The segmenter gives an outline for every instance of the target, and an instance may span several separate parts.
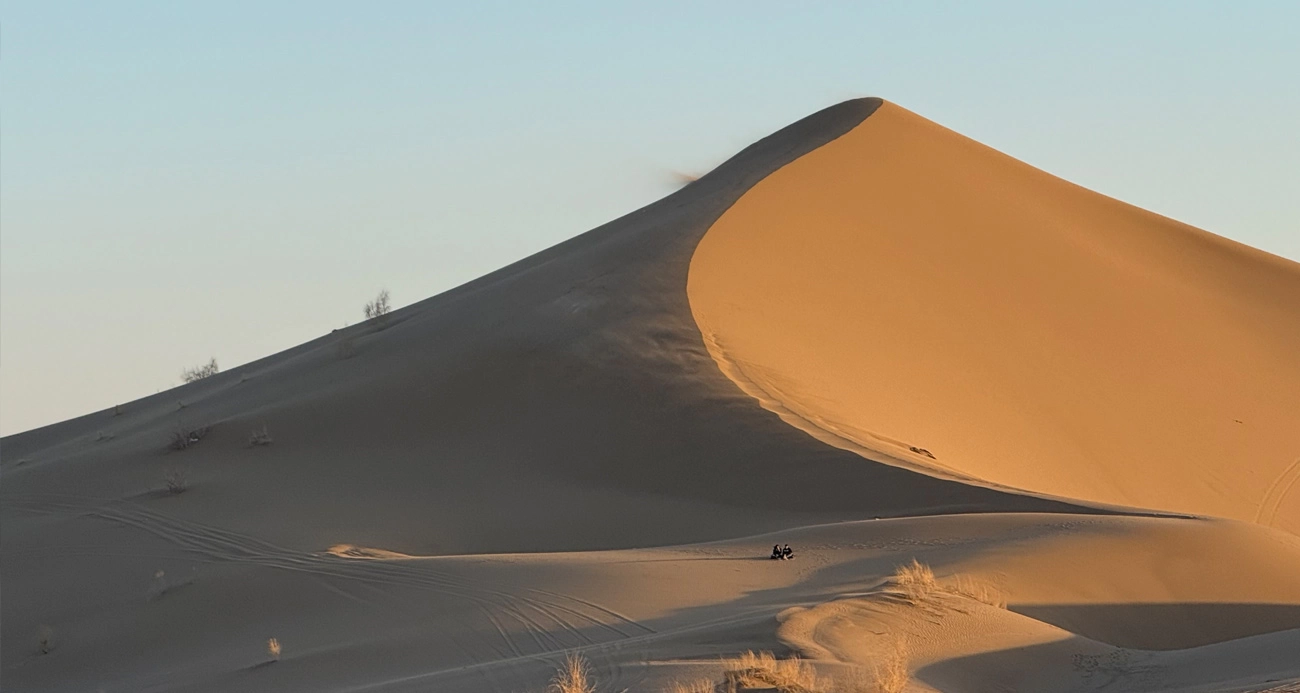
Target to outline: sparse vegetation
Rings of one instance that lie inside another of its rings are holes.
[[[364,308],[364,312],[366,320],[374,320],[377,325],[382,326],[386,320],[387,314],[391,311],[389,293],[386,289],[382,289],[375,299],[367,303]]]
[[[281,645],[277,638],[272,637],[267,640],[267,652],[272,661],[279,661],[281,654]]]
[[[934,592],[938,590],[938,583],[931,568],[913,558],[909,564],[898,566],[892,578],[893,584],[901,591],[904,598],[913,605],[921,604]]]
[[[940,582],[929,566],[921,563],[914,558],[909,564],[899,565],[891,579],[892,584],[909,604],[916,606],[933,601],[936,595],[943,594],[959,596],[998,608],[1006,608],[1006,596],[994,586],[976,580],[967,576],[959,575]]]
[[[164,478],[167,490],[173,495],[178,495],[185,492],[188,489],[186,475],[179,469],[172,469],[166,473]]]
[[[872,674],[872,684],[878,693],[903,693],[910,679],[907,650],[901,641],[896,641],[893,651],[882,662],[878,662],[873,668]]]
[[[565,662],[552,679],[548,688],[548,693],[595,693],[595,677],[591,674],[589,663],[580,655],[576,653],[570,653],[566,658]]]
[[[206,426],[198,427],[189,427],[179,423],[177,427],[173,432],[170,447],[174,450],[185,450],[198,444],[210,432],[210,427]]]
[[[747,651],[734,659],[724,660],[724,690],[730,693],[750,688],[772,688],[782,693],[819,693],[821,683],[813,666],[799,657],[777,659],[772,653]]]
[[[273,444],[273,439],[266,425],[264,425],[259,429],[255,429],[250,433],[249,446],[265,446]]]
[[[216,359],[212,358],[208,363],[194,368],[187,368],[182,371],[182,378],[185,383],[191,383],[209,377],[218,373],[219,369]]]
[[[766,690],[781,693],[904,693],[910,680],[907,653],[901,642],[896,642],[892,652],[870,669],[854,668],[833,677],[820,677],[811,663],[796,656],[780,659],[770,652],[745,652],[736,657],[722,660],[723,682],[717,685],[707,677],[688,682],[675,682],[664,693],[739,693],[752,690]],[[547,693],[594,693],[596,687],[587,662],[578,654],[570,654],[551,681]]]
[[[37,643],[39,653],[43,655],[49,654],[55,648],[55,633],[52,627],[43,624],[38,630]]]

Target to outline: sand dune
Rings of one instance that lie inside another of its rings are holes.
[[[1074,499],[1234,518],[1300,531],[1300,266],[1086,190],[1039,171],[888,103],[853,131],[774,173],[749,191],[712,226],[692,259],[689,286],[692,310],[716,359],[746,389],[817,435],[902,457],[946,475]]]
[[[1295,265],[1076,188],[873,98],[833,106],[770,136],[663,200],[467,285],[235,370],[112,409],[3,439],[0,463],[0,684],[21,691],[539,691],[568,651],[590,659],[604,690],[661,691],[675,681],[722,680],[720,658],[751,649],[809,655],[825,681],[867,674],[901,642],[914,691],[1256,691],[1300,678],[1300,567],[1297,398],[1300,283]],[[913,559],[933,568],[940,585],[976,585],[994,606],[947,587],[920,601],[901,599],[890,575]],[[184,451],[168,447],[174,433],[208,431]],[[792,563],[765,558],[776,541],[797,547]],[[274,444],[250,446],[249,432],[266,426]],[[268,637],[284,648],[273,662]]]

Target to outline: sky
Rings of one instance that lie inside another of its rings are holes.
[[[678,174],[700,174],[762,136],[826,106],[858,96],[880,96],[1074,183],[1291,259],[1300,255],[1300,2],[845,2],[462,3],[396,2],[6,2],[0,3],[0,434],[15,433],[126,402],[179,384],[181,370],[215,357],[225,371],[361,320],[363,304],[385,287],[398,307],[429,297],[648,204],[674,190]]]

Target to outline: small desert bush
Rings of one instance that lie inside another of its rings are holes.
[[[872,683],[878,693],[902,693],[906,688],[910,677],[907,650],[901,642],[896,642],[892,651],[881,661],[876,663],[872,670]]]
[[[919,604],[940,588],[931,567],[914,559],[908,564],[898,566],[892,578],[894,585],[899,588],[906,600],[913,605]]]
[[[279,661],[281,654],[281,645],[277,638],[272,637],[267,640],[267,652],[272,661]]]
[[[365,305],[364,310],[366,320],[374,320],[379,324],[383,323],[387,314],[391,311],[389,292],[385,289],[380,291],[376,298]]]
[[[938,580],[929,566],[914,559],[908,564],[898,566],[891,579],[893,586],[899,590],[904,600],[914,606],[932,602],[937,595],[943,594],[952,595],[969,599],[998,608],[1006,608],[1006,596],[994,586],[964,575],[958,575],[942,581]]]
[[[1006,594],[995,586],[972,578],[965,575],[958,575],[950,581],[944,584],[945,591],[974,600],[993,607],[1003,609],[1007,608],[1007,599]]]
[[[580,655],[576,653],[570,653],[566,658],[564,663],[552,679],[548,688],[548,693],[595,693],[595,681],[587,661]]]
[[[212,358],[208,363],[194,368],[187,368],[182,371],[182,378],[185,383],[191,383],[209,377],[218,373],[219,369],[216,359]]]
[[[210,427],[206,426],[196,427],[191,427],[179,424],[173,432],[170,447],[174,450],[184,450],[198,444],[210,431]]]
[[[37,644],[39,653],[43,655],[48,654],[55,648],[55,634],[53,628],[47,625],[43,625],[38,629]]]
[[[178,469],[174,469],[167,472],[164,477],[165,484],[167,489],[171,494],[176,495],[183,493],[187,490],[187,479],[184,473]]]
[[[255,429],[250,433],[249,446],[264,446],[271,445],[273,441],[272,437],[266,425],[264,425],[259,429]]]
[[[734,693],[745,688],[773,688],[782,693],[815,693],[820,690],[818,677],[814,668],[807,662],[797,657],[778,659],[770,652],[757,652],[747,651],[736,658],[724,660],[725,690],[729,693]]]

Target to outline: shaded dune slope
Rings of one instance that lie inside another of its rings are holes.
[[[867,454],[889,453],[938,475],[1086,501],[1235,518],[1300,531],[1300,265],[1076,187],[888,103],[854,130],[776,172],[749,190],[705,234],[691,263],[688,292],[696,320],[722,369],[767,407],[822,440]]]
[[[853,129],[880,105],[877,100],[857,100],[819,112],[749,147],[699,181],[650,206],[455,290],[395,312],[383,330],[362,324],[218,376],[110,410],[4,439],[3,495],[6,515],[51,507],[52,500],[148,502],[169,469],[181,469],[191,490],[168,503],[170,513],[260,536],[304,551],[345,543],[421,554],[582,549],[665,544],[740,535],[803,523],[865,517],[975,510],[1060,510],[1062,504],[955,483],[872,462],[813,440],[764,411],[720,373],[701,342],[684,289],[691,255],[706,230],[740,195],[773,171]],[[197,447],[180,452],[166,450],[167,439],[178,426],[212,425],[212,431]],[[264,425],[273,433],[274,446],[248,447],[249,430]],[[357,355],[341,359],[338,342],[351,338]],[[22,528],[6,521],[5,535]]]

